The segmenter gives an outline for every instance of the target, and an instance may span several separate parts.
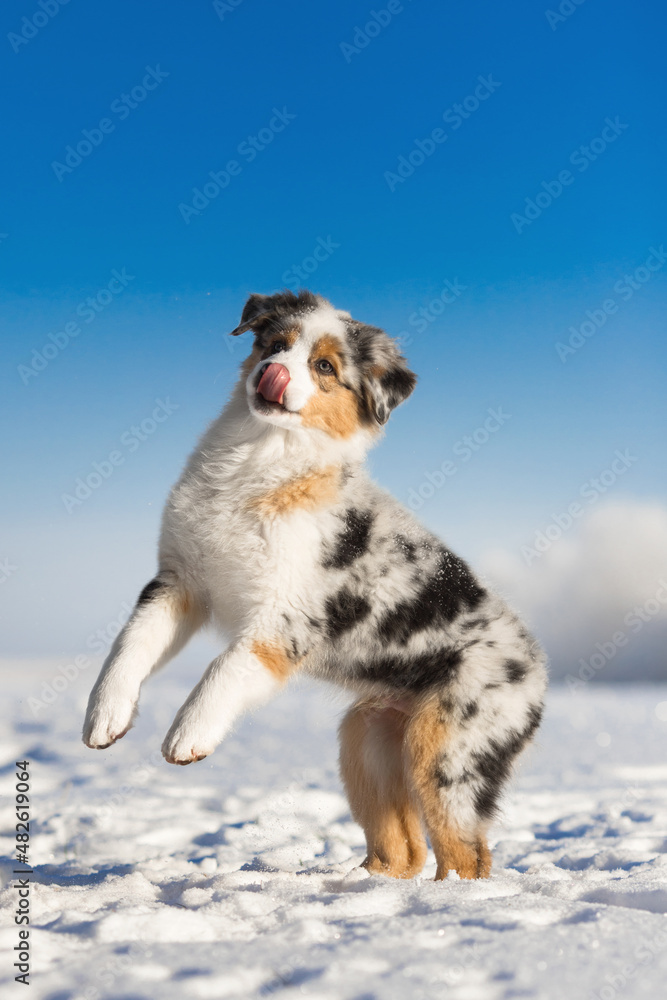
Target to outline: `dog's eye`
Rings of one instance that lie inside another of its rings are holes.
[[[321,373],[326,374],[334,374],[334,369],[332,365],[327,359],[321,359],[316,362],[316,367]]]
[[[270,350],[270,354],[275,354],[280,352],[284,350],[286,346],[285,341],[279,340],[274,342],[271,346]]]

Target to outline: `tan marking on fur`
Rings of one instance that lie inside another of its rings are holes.
[[[284,340],[289,348],[293,346],[299,336],[299,330],[289,330],[272,337],[269,343],[263,348],[256,343],[253,347],[251,354],[241,363],[240,370],[243,377],[245,380],[250,374],[259,361],[268,359],[271,355],[271,348],[274,342],[278,340]],[[278,355],[275,360],[279,360]]]
[[[278,339],[284,339],[288,347],[289,348],[293,347],[300,335],[300,330],[296,328],[282,332],[281,334],[281,338],[275,338]]]
[[[281,352],[278,352],[275,356],[272,352],[272,348],[275,343],[279,341],[284,342],[288,350],[294,345],[300,335],[299,329],[290,329],[292,330],[278,331],[270,335],[261,350],[260,358],[264,360],[274,357],[278,361],[280,360],[279,356]]]
[[[175,614],[186,618],[190,617],[201,625],[207,616],[205,610],[194,595],[180,586],[176,587],[169,585],[158,595],[158,599],[167,602],[172,608]]]
[[[290,659],[284,649],[280,645],[256,641],[251,645],[251,652],[259,659],[263,666],[279,680],[282,681],[286,680],[293,671],[296,665],[294,661]]]
[[[310,364],[314,365],[318,360],[323,359],[330,361],[339,377],[342,373],[344,364],[340,341],[335,337],[331,335],[323,335],[316,342],[311,349],[309,357]],[[332,376],[321,375],[324,378],[331,378]]]
[[[451,723],[442,717],[442,707],[433,699],[424,703],[407,724],[405,742],[412,779],[420,801],[423,817],[437,861],[436,881],[446,878],[449,870],[455,870],[461,878],[470,879],[489,876],[491,865],[491,857],[483,831],[476,830],[471,840],[464,839],[456,824],[456,818],[449,815],[436,775],[437,761],[447,743]]]
[[[340,342],[333,335],[323,335],[312,347],[309,358],[311,374],[317,389],[300,412],[303,426],[316,428],[324,431],[333,437],[345,439],[353,435],[361,426],[362,416],[359,402],[355,394],[339,381],[344,365]],[[327,359],[332,365],[336,374],[326,374],[319,371],[316,366],[316,362],[321,359]]]
[[[256,365],[261,359],[262,357],[260,349],[255,345],[251,353],[242,363],[240,367],[241,374],[244,380],[246,380]]]
[[[485,834],[478,833],[478,838],[476,844],[478,863],[477,878],[489,878],[492,866],[492,855],[487,842]]]
[[[337,495],[340,481],[340,469],[336,466],[328,466],[324,468],[291,480],[277,487],[265,494],[250,501],[249,507],[265,518],[286,516],[297,509],[313,510],[334,501]]]
[[[309,399],[300,412],[303,426],[316,428],[325,431],[332,437],[344,439],[349,438],[360,429],[362,422],[359,401],[353,392],[329,376],[332,385],[326,389],[319,388]]]
[[[407,718],[402,712],[362,700],[348,712],[340,727],[340,768],[353,815],[364,829],[367,843],[367,856],[363,864],[371,872],[399,878],[410,878],[421,871],[426,860],[427,850],[417,806],[406,778],[404,763],[403,742]]]

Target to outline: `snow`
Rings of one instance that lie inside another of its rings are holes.
[[[114,748],[94,753],[81,745],[79,734],[93,669],[84,671],[35,719],[27,702],[56,672],[52,663],[3,665],[4,690],[21,703],[2,733],[3,830],[13,830],[14,761],[29,758],[32,784],[31,858],[33,863],[31,996],[43,1000],[115,1000],[267,997],[360,1000],[399,998],[491,1000],[498,998],[654,998],[664,995],[667,964],[667,688],[582,686],[582,690],[551,689],[545,722],[505,800],[504,812],[493,828],[494,870],[490,880],[432,882],[435,866],[432,855],[422,876],[409,882],[368,875],[357,867],[363,856],[363,833],[350,817],[337,774],[335,729],[345,701],[321,685],[299,684],[242,724],[211,758],[184,769],[166,765],[159,754],[160,741],[194,678],[168,671],[146,684],[138,726]],[[9,957],[18,939],[13,919],[17,893],[12,889],[13,833],[4,836],[0,983],[18,994]]]

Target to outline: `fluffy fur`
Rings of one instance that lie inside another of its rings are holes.
[[[131,728],[143,680],[174,656],[201,625],[210,621],[231,639],[228,648],[215,658],[178,713],[162,747],[168,762],[187,765],[211,754],[242,712],[271,698],[297,670],[355,691],[358,699],[340,726],[341,770],[354,816],[365,828],[368,852],[365,864],[371,871],[409,878],[422,868],[426,854],[424,827],[436,854],[438,879],[452,869],[468,879],[488,875],[491,863],[485,834],[512,763],[539,725],[546,678],[544,655],[512,611],[474,577],[467,565],[366,476],[362,460],[394,408],[411,393],[416,380],[393,341],[380,329],[360,323],[316,295],[285,293],[250,296],[234,335],[252,328],[256,339],[228,405],[200,441],[168,499],[164,513],[157,576],[142,591],[132,617],[116,641],[90,696],[83,741],[93,749],[110,746]]]

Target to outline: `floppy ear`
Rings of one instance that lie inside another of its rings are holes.
[[[396,351],[397,356],[386,370],[380,370],[375,365],[363,380],[362,389],[368,410],[375,420],[382,425],[386,423],[392,410],[406,399],[412,393],[417,381],[416,375],[408,368],[405,359]]]
[[[251,329],[260,316],[268,314],[272,309],[273,301],[273,297],[256,293],[252,293],[248,299],[243,310],[240,323],[235,329],[231,331],[231,336],[237,336]]]
[[[348,326],[353,348],[353,352],[360,377],[359,391],[365,407],[368,419],[382,425],[386,423],[392,410],[409,396],[415,387],[417,379],[414,373],[409,369],[405,358],[400,351],[395,341],[381,328],[358,322],[353,320]]]

